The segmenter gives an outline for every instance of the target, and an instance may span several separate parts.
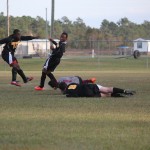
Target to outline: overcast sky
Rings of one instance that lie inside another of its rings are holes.
[[[55,20],[60,19],[64,16],[68,16],[69,20],[74,21],[79,17],[84,21],[86,25],[93,27],[99,28],[103,19],[107,19],[109,21],[117,22],[122,18],[126,17],[131,21],[135,23],[140,24],[144,22],[145,20],[150,21],[150,0],[97,0],[55,0]],[[51,0],[9,0],[9,14],[13,16],[24,16],[22,15],[34,17],[39,16],[43,17],[45,20],[46,16],[46,7],[48,12],[47,18],[48,16],[48,21],[50,21],[51,15]],[[6,6],[7,0],[0,0],[0,12],[4,12],[4,15],[7,15],[7,8]]]

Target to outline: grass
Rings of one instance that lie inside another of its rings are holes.
[[[105,86],[112,86],[124,88],[130,88],[135,90],[138,92],[135,96],[127,98],[67,98],[57,90],[53,90],[45,84],[47,90],[38,92],[34,90],[34,86],[38,85],[40,77],[41,71],[40,72],[45,59],[19,60],[24,69],[26,74],[30,75],[34,75],[34,80],[20,88],[19,87],[11,86],[9,83],[11,77],[10,68],[6,65],[4,70],[2,61],[0,76],[0,94],[1,92],[0,101],[0,150],[79,150],[149,150],[150,132],[150,97],[149,93],[150,85],[150,70],[141,66],[145,66],[145,62],[144,58],[139,60],[129,59],[110,59],[101,58],[101,60],[85,59],[62,60],[61,64],[54,73],[56,77],[71,75],[78,75],[85,79],[93,76],[97,78],[97,82]]]

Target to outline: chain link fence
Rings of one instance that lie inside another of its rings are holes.
[[[135,58],[134,56],[134,52],[137,48],[140,52],[140,48],[142,52],[138,53],[136,59],[144,58],[146,67],[149,68],[150,56],[149,58],[150,45],[150,41],[142,41],[142,46],[140,40],[138,41],[127,41],[99,40],[95,40],[87,41],[83,40],[78,40],[76,41],[68,41],[67,48],[66,46],[66,51],[64,54],[63,58],[67,59],[78,58],[95,58],[95,61],[99,60],[106,57],[109,58],[121,59],[122,58]],[[38,58],[39,57],[43,58],[47,58],[51,52],[50,49],[50,43],[48,40],[42,39],[37,39],[39,40],[23,41],[18,45],[18,46],[15,53],[16,57],[21,58],[30,58],[34,57]],[[0,55],[3,48],[3,44],[0,47]],[[146,50],[142,50],[142,48],[146,48]],[[147,48],[145,45],[147,44]]]

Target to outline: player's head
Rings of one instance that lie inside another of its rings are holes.
[[[13,32],[13,35],[16,40],[20,40],[21,36],[20,30],[19,29],[15,29]]]
[[[69,35],[65,32],[63,32],[60,37],[60,41],[63,42],[65,42],[67,40],[68,36]]]
[[[58,85],[59,89],[64,93],[65,93],[67,85],[65,82],[59,82]]]

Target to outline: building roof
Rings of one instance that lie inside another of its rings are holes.
[[[143,41],[150,42],[150,40],[148,39],[139,38],[135,40],[134,41],[134,42]]]

